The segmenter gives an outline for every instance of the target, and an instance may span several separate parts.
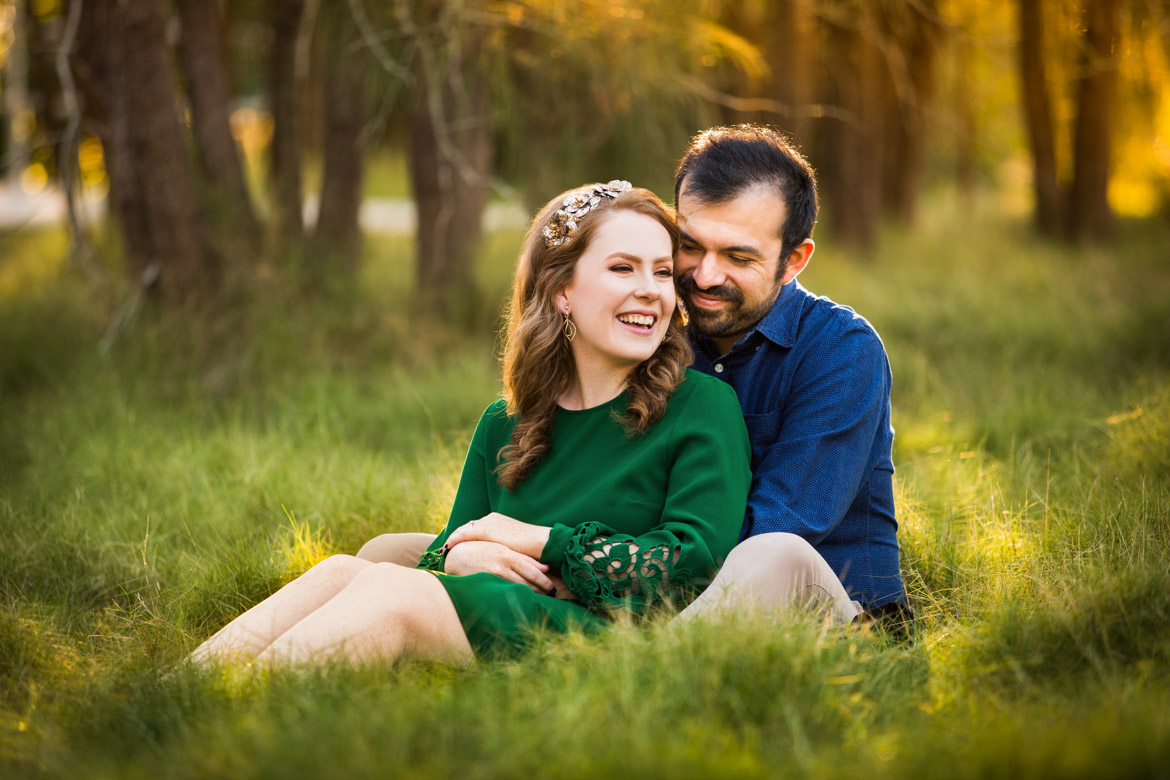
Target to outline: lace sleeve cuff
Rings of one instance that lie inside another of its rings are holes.
[[[597,611],[619,606],[641,614],[657,604],[685,600],[690,573],[678,567],[682,551],[680,543],[643,545],[638,538],[614,533],[596,523],[585,523],[572,530],[565,549],[562,573],[568,587],[586,607]]]
[[[439,572],[444,572],[445,560],[446,555],[445,552],[440,552],[440,550],[428,550],[423,553],[419,562],[416,568],[429,570]]]

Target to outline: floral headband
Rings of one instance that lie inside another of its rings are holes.
[[[555,212],[542,232],[547,247],[560,246],[568,241],[578,226],[580,219],[601,203],[603,197],[615,198],[622,192],[632,188],[630,182],[622,180],[612,180],[607,183],[595,185],[588,190],[577,191],[562,201],[562,208]]]

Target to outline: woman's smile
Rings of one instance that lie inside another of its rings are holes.
[[[652,356],[664,338],[676,303],[673,273],[672,241],[666,229],[654,218],[632,211],[617,211],[606,216],[593,235],[588,248],[578,261],[572,283],[558,295],[558,307],[562,313],[567,312],[577,330],[571,345],[578,371],[603,370],[630,371],[638,364]]]

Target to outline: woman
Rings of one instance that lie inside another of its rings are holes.
[[[474,434],[448,524],[414,569],[341,555],[328,558],[231,623],[194,651],[195,661],[243,659],[269,665],[344,658],[394,660],[402,656],[459,661],[518,653],[536,628],[600,630],[615,610],[643,613],[659,605],[682,605],[704,586],[738,538],[750,479],[748,440],[734,392],[722,382],[686,369],[691,357],[676,304],[672,263],[680,236],[670,211],[650,192],[614,181],[571,191],[545,205],[531,225],[515,276],[504,358],[504,398],[486,409]]]

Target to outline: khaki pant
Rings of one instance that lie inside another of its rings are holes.
[[[796,535],[785,533],[769,533],[748,538],[733,549],[710,586],[692,603],[679,614],[676,620],[688,621],[727,613],[765,612],[780,617],[795,609],[823,609],[838,623],[848,623],[861,613],[860,605],[849,597],[832,569],[808,542]],[[374,562],[390,562],[410,567],[415,566],[435,536],[423,533],[382,534],[366,543],[356,556]]]

